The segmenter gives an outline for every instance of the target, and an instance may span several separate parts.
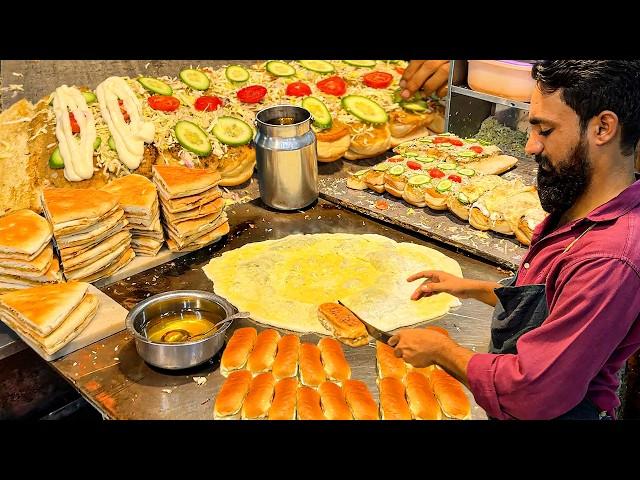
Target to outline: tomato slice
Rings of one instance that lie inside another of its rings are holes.
[[[396,163],[397,162],[402,162],[403,160],[403,158],[399,157],[401,158],[390,157],[392,158],[388,158],[387,161],[390,162]]]
[[[363,76],[363,82],[368,86],[374,88],[384,88],[388,87],[391,83],[393,78],[391,74],[385,72],[377,71],[373,71]]]
[[[253,86],[248,86],[241,89],[237,92],[237,98],[241,101],[245,103],[257,103],[261,101],[267,93],[267,89],[263,86],[259,85],[251,85]]]
[[[130,121],[130,117],[128,113],[124,107],[124,103],[123,100],[119,99],[118,102],[120,109],[121,112],[126,123],[129,123]]]
[[[400,67],[395,67],[395,71],[402,75],[403,73],[404,75],[405,69],[406,68]]]
[[[75,133],[80,133],[80,128],[78,123],[77,122],[73,113],[69,112],[69,116],[71,127],[71,129],[72,133],[77,134]]]
[[[450,180],[454,182],[461,183],[462,181],[461,177],[457,175],[453,174],[446,177]]]
[[[429,175],[433,178],[441,178],[445,176],[445,173],[440,170],[437,168],[433,168],[428,171]]]
[[[421,170],[422,168],[421,164],[417,162],[413,161],[408,161],[407,164],[408,167],[414,170]]]
[[[469,150],[473,151],[479,154],[481,154],[483,152],[483,148],[480,146],[472,146],[468,148],[470,149]]]
[[[216,96],[201,96],[195,101],[194,106],[196,110],[201,111],[214,111],[223,104],[222,100]]]
[[[433,141],[434,144],[450,143],[452,145],[459,146],[463,146],[464,144],[462,141],[456,138],[444,137],[436,137]]]
[[[286,95],[300,97],[311,95],[311,90],[309,86],[303,82],[293,82],[288,85],[286,89]]]
[[[375,208],[382,210],[385,210],[389,208],[389,204],[387,201],[383,200],[379,200],[375,202]]]
[[[321,81],[317,83],[317,87],[323,92],[331,95],[338,96],[343,96],[346,92],[346,83],[341,77],[337,76],[332,76]]]
[[[147,102],[153,109],[163,111],[174,111],[180,106],[180,102],[176,97],[170,96],[158,95],[154,95],[147,98]]]

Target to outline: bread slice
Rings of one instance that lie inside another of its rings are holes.
[[[280,380],[291,377],[296,377],[298,370],[298,362],[300,342],[300,338],[296,335],[284,335],[279,341],[277,347],[277,353],[272,367],[272,371],[276,380]]]
[[[322,410],[320,402],[320,394],[312,388],[305,386],[300,386],[297,391],[297,418],[300,420],[327,420]]]
[[[318,388],[318,392],[320,396],[321,407],[326,418],[330,420],[353,420],[353,416],[345,398],[344,393],[341,387],[335,383],[326,381],[322,383]]]
[[[323,303],[318,308],[318,318],[321,324],[328,330],[340,341],[350,346],[356,347],[368,344],[368,334],[364,325],[345,307],[336,303]]]
[[[359,380],[346,380],[342,386],[345,398],[355,420],[378,420],[379,416],[378,407],[365,383]]]
[[[297,377],[282,378],[275,385],[274,396],[270,409],[269,407],[268,418],[270,420],[296,420],[296,401],[298,386]]]
[[[279,333],[273,329],[266,329],[259,333],[252,351],[248,356],[246,368],[254,374],[270,371],[274,362],[278,343],[281,337]]]
[[[379,383],[380,395],[380,407],[382,420],[412,420],[412,415],[405,397],[405,387],[401,381],[392,377],[381,378]]]
[[[326,377],[323,366],[321,362],[321,354],[319,348],[315,345],[307,343],[302,343],[300,347],[299,359],[300,379],[303,385],[316,388],[324,381],[326,380]]]
[[[30,260],[35,258],[40,251],[50,242],[53,232],[50,223],[44,218],[30,210],[22,209],[0,217],[0,257],[4,257],[7,254],[19,254]]]
[[[276,382],[271,372],[265,372],[258,375],[252,379],[248,394],[244,400],[241,412],[241,418],[251,420],[262,419],[267,417],[274,395],[274,390]]]
[[[247,395],[252,381],[252,374],[245,370],[238,370],[230,373],[217,395],[214,406],[214,419],[240,419],[242,406]]]
[[[248,357],[254,346],[257,336],[257,332],[255,328],[251,327],[243,327],[235,330],[233,334],[229,340],[221,358],[220,369],[222,375],[226,377],[233,371],[243,368],[246,364]]]
[[[332,338],[323,338],[317,343],[321,354],[321,360],[328,379],[339,382],[343,382],[351,377],[351,369],[338,342]]]
[[[71,282],[52,285],[45,285],[5,294],[0,297],[0,311],[13,318],[27,329],[37,335],[45,337],[55,330],[80,303],[86,294],[89,284],[82,282]]]

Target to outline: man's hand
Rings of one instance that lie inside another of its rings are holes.
[[[449,60],[411,60],[400,81],[400,86],[403,90],[400,95],[405,99],[410,98],[415,92],[421,88],[427,96],[434,92],[441,98],[446,96],[450,65]]]
[[[423,278],[425,279],[414,292],[411,297],[412,300],[418,300],[423,297],[427,297],[440,292],[448,293],[462,299],[469,298],[473,298],[489,305],[495,306],[497,302],[497,298],[493,290],[501,286],[495,282],[491,282],[461,278],[451,274],[441,271],[422,271],[407,278],[408,283]]]
[[[452,342],[447,335],[435,329],[427,328],[421,329],[403,329],[389,339],[388,344],[393,347],[395,356],[401,358],[406,362],[418,368],[430,366],[436,362],[437,353],[442,349],[443,342]]]
[[[408,277],[406,281],[411,282],[423,278],[425,279],[419,287],[414,292],[411,297],[412,300],[418,300],[423,297],[428,297],[436,293],[445,292],[460,298],[468,298],[470,289],[473,281],[468,279],[461,278],[451,274],[441,271],[422,271]]]
[[[403,329],[389,339],[388,344],[393,347],[395,356],[401,358],[406,362],[418,368],[427,367],[434,364],[438,365],[469,388],[467,373],[468,363],[475,353],[459,345],[445,334],[434,328],[426,328],[419,329]]]

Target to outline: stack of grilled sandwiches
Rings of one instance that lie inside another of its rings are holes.
[[[67,280],[79,280],[90,282],[112,275],[125,266],[136,256],[131,247],[131,234],[127,228],[128,222],[116,197],[110,193],[94,189],[53,188],[44,190],[42,196],[43,211],[52,224],[55,243],[61,258],[64,275]]]
[[[0,218],[0,292],[28,288],[44,284],[61,282],[62,278],[58,260],[54,254],[52,243],[52,228],[47,220],[30,210],[24,209],[12,212]]]
[[[42,286],[10,292],[0,296],[0,319],[11,328],[30,339],[43,351],[48,355],[52,355],[70,342],[84,330],[95,316],[98,309],[99,303],[98,297],[88,292],[89,284],[82,282],[71,282]]]
[[[218,184],[220,180],[220,174],[216,171],[178,166],[166,166],[154,165],[153,170],[153,179],[157,187],[161,205],[164,226],[168,237],[167,243],[171,251],[193,251],[219,240],[224,235],[230,231],[227,217],[224,211],[224,202]]]
[[[131,174],[114,180],[100,189],[114,195],[123,209],[126,218],[129,223],[128,228],[131,234],[131,246],[136,255],[147,256],[155,256],[161,248],[164,241],[164,237],[160,219],[160,214],[157,191],[154,183],[142,175]]]

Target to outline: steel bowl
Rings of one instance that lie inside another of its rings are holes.
[[[126,318],[126,326],[129,331],[134,336],[137,352],[146,362],[159,368],[175,370],[189,368],[203,363],[212,358],[223,346],[225,339],[225,333],[232,322],[227,323],[214,333],[204,338],[191,341],[168,343],[153,342],[146,337],[145,327],[150,320],[167,314],[188,311],[198,311],[206,314],[207,318],[215,323],[227,318],[235,312],[234,307],[223,298],[210,292],[195,290],[179,290],[154,295],[137,304],[129,313]]]

